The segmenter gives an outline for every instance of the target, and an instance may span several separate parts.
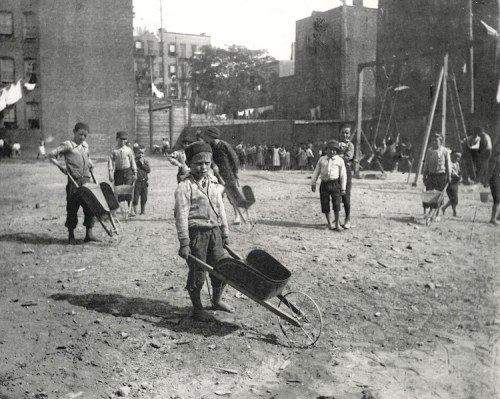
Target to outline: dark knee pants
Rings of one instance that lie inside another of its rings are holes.
[[[190,239],[190,244],[191,255],[214,267],[218,261],[224,257],[224,252],[220,228],[217,227],[212,229],[206,230],[190,229],[189,233]],[[206,272],[194,262],[188,259],[187,262],[189,269],[186,289],[190,292],[200,292],[204,284]],[[210,275],[212,287],[217,288],[221,287],[222,281]]]
[[[94,215],[82,199],[78,193],[77,188],[69,179],[66,188],[66,194],[67,206],[66,204],[67,216],[65,225],[69,230],[73,230],[76,228],[78,221],[78,211],[81,205],[83,209],[84,215],[84,220],[83,225],[89,228],[93,227],[94,221]],[[91,178],[80,178],[76,180],[79,186],[85,183],[89,183]]]
[[[350,218],[350,198],[352,182],[352,170],[350,166],[346,164],[347,179],[346,190],[346,194],[342,196],[342,202],[344,206],[344,209],[346,218]]]
[[[458,190],[459,184],[457,183],[450,183],[447,188],[446,191],[447,194],[450,202],[453,207],[454,205],[454,207],[458,205]]]
[[[140,200],[141,207],[144,207],[147,201],[148,197],[148,182],[145,180],[141,181],[137,180],[135,184],[134,191],[134,195],[133,204],[134,206],[138,205],[138,204]]]
[[[341,186],[339,180],[330,180],[332,181],[321,182],[320,187],[320,193],[321,211],[326,214],[330,212],[330,201],[334,212],[339,212],[341,205]]]

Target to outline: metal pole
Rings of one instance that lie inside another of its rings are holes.
[[[469,37],[471,44],[469,50],[469,71],[470,101],[470,108],[469,110],[471,115],[474,114],[475,105],[474,104],[475,100],[474,99],[475,96],[474,91],[474,48],[472,44],[473,40],[473,11],[472,0],[469,0],[468,9],[469,7]]]
[[[166,72],[165,63],[165,49],[163,31],[163,21],[162,4],[162,0],[160,0],[160,18],[161,26],[160,33],[161,47],[162,67],[162,75],[163,93],[166,94],[166,81],[165,70]]]
[[[362,111],[363,89],[363,67],[358,68],[357,82],[357,124],[356,147],[354,169],[354,176],[359,177],[360,170],[361,148],[360,150],[361,145],[362,123]]]
[[[154,96],[153,86],[154,82],[153,75],[153,57],[150,53],[149,57],[150,71],[150,79],[151,91],[151,95]]]
[[[443,66],[443,79],[442,86],[443,84],[442,99],[442,104],[441,127],[441,133],[443,137],[443,145],[446,141],[446,130],[447,108],[447,97],[448,65],[448,53],[446,53],[444,57]]]
[[[342,0],[341,17],[342,15],[342,31],[341,54],[341,81],[340,112],[340,116],[339,114],[341,120],[346,120],[348,114],[347,105],[347,89],[346,85],[347,73],[347,31],[346,0]]]
[[[424,138],[420,157],[416,172],[415,173],[415,178],[413,186],[417,186],[418,178],[420,174],[422,167],[427,147],[427,144],[432,126],[434,115],[443,79],[444,71],[444,67],[442,67],[439,76],[438,81],[436,85],[436,89],[434,93],[432,105],[431,110],[428,121]]]

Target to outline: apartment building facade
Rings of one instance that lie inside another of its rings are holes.
[[[204,46],[210,46],[211,38],[205,34],[178,33],[159,30],[158,35],[148,32],[144,32],[134,37],[135,43],[134,57],[137,86],[137,95],[142,96],[152,95],[151,82],[164,94],[166,98],[183,100],[191,98],[192,89],[190,84],[189,69],[189,59]]]
[[[310,17],[296,21],[295,60],[295,73],[294,82],[296,99],[293,104],[289,104],[290,109],[288,113],[299,119],[335,119],[354,120],[356,115],[357,64],[376,60],[377,9],[364,7],[362,0],[354,1],[351,7],[346,5],[322,12],[313,11]],[[364,81],[364,98],[363,105],[369,114],[374,111],[375,97],[375,78],[373,74],[366,74]]]
[[[0,7],[0,87],[6,87],[17,81],[36,83],[35,89],[31,92],[24,91],[23,98],[0,113],[0,135],[20,142],[24,149],[36,148],[40,137],[51,138],[51,145],[56,145],[71,136],[73,125],[79,121],[85,121],[90,125],[91,133],[88,140],[93,152],[105,154],[114,144],[115,131],[126,130],[134,135],[134,104],[135,84],[133,64],[133,19],[132,0],[108,0],[104,2],[97,0],[54,0],[49,3],[37,0],[2,0]]]

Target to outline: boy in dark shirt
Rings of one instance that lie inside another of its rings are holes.
[[[137,214],[138,213],[137,206],[140,199],[141,209],[140,214],[143,215],[146,213],[146,205],[148,197],[148,175],[151,171],[150,165],[148,160],[144,158],[145,152],[145,148],[141,146],[134,149],[136,165],[137,165],[137,181],[135,182],[133,204],[134,213]]]

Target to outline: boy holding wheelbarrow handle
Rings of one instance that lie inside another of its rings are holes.
[[[206,272],[194,262],[189,259],[189,254],[214,267],[224,255],[223,246],[228,243],[228,229],[225,211],[221,193],[217,179],[208,173],[212,162],[212,150],[209,144],[200,141],[185,147],[186,163],[190,168],[190,172],[184,180],[179,183],[175,192],[175,213],[176,227],[180,244],[179,255],[186,260],[189,269],[186,287],[188,291],[193,307],[193,319],[200,321],[209,321],[212,317],[203,310],[200,295],[205,279]],[[229,312],[233,312],[231,308],[221,300],[225,284],[213,276],[210,276],[213,293],[212,299],[213,309]]]
[[[80,196],[77,191],[78,187],[86,183],[91,182],[91,172],[93,165],[90,158],[88,145],[85,140],[89,132],[89,128],[86,123],[78,122],[73,129],[74,139],[65,141],[48,154],[49,161],[58,167],[63,174],[68,175],[68,181],[66,186],[67,216],[65,225],[68,230],[68,243],[74,245],[77,243],[75,239],[74,232],[78,222],[78,210],[81,205],[84,213],[84,221],[83,223],[86,228],[85,242],[95,241],[99,241],[93,234],[92,230],[94,223],[94,215]],[[58,159],[58,155],[62,155],[64,159],[64,164],[59,163]]]

